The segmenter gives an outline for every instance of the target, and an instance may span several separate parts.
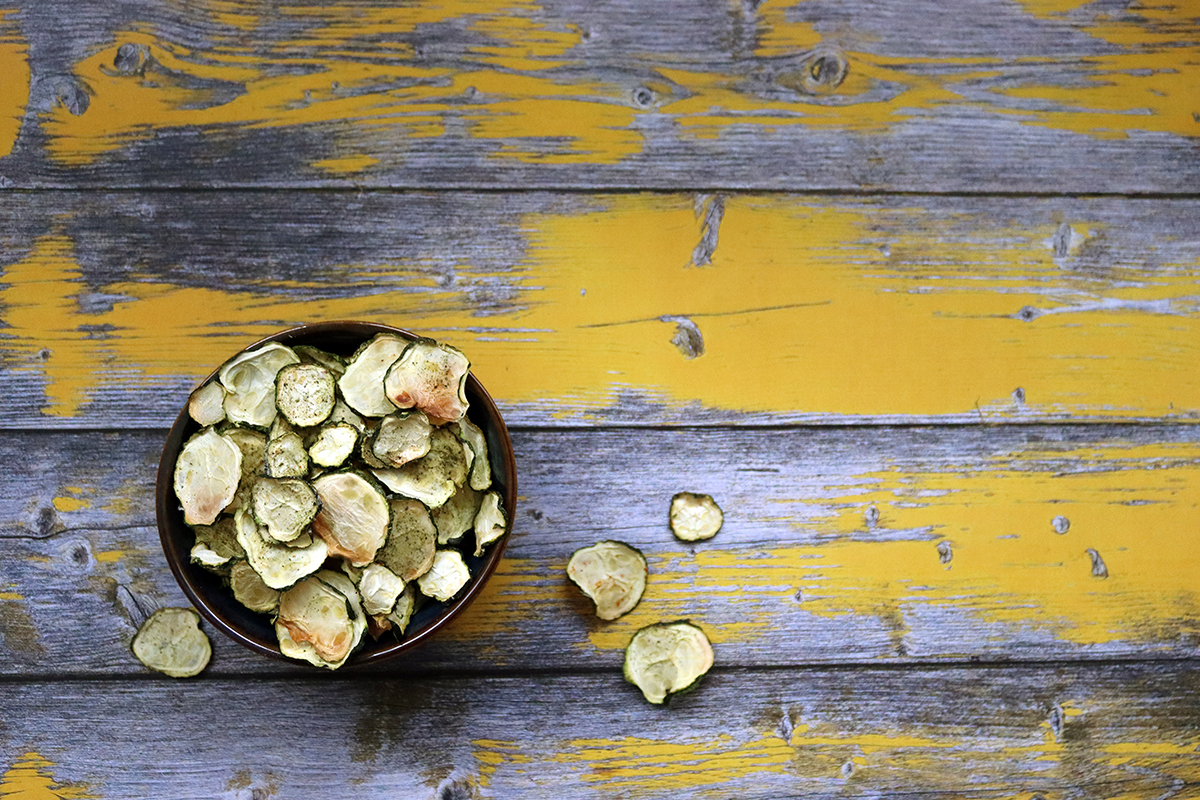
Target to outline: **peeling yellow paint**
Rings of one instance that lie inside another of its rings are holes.
[[[30,70],[28,58],[28,45],[21,36],[16,21],[17,9],[0,9],[0,75],[4,76],[0,83],[0,159],[10,154],[17,140],[28,100],[30,85]]]
[[[527,747],[514,741],[504,740],[480,739],[472,742],[474,749],[474,756],[478,765],[478,781],[480,786],[485,788],[490,786],[497,770],[508,765],[531,763],[532,759],[526,752]]]
[[[84,784],[58,784],[50,770],[56,765],[36,752],[28,752],[18,758],[0,779],[0,796],[9,800],[78,800],[95,797]]]
[[[322,159],[312,163],[313,167],[328,173],[335,174],[358,173],[378,163],[378,159],[370,156],[360,154],[343,156],[338,158]]]
[[[91,500],[85,497],[79,497],[83,490],[72,487],[63,487],[66,494],[54,498],[52,503],[57,510],[61,512],[72,512],[91,507]]]
[[[106,551],[99,551],[95,553],[95,559],[101,563],[114,563],[119,561],[126,556],[126,552],[122,550],[110,550]]]
[[[7,592],[0,592],[0,600],[5,600],[20,601],[25,598],[18,592]]]
[[[602,784],[606,787],[625,789],[635,787],[643,791],[666,791],[707,787],[764,773],[785,774],[794,755],[792,748],[774,736],[741,742],[726,734],[686,741],[670,741],[632,737],[620,739],[576,739],[564,744],[563,751],[552,760],[578,774],[578,779],[588,784]]]

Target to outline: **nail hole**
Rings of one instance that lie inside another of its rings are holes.
[[[1088,548],[1086,552],[1092,562],[1092,568],[1091,573],[1093,577],[1105,579],[1110,576],[1105,563],[1098,551],[1092,548]]]
[[[1039,310],[1030,306],[1025,306],[1019,311],[1017,316],[1024,321],[1031,321],[1037,318],[1040,314]]]
[[[636,105],[643,108],[648,108],[653,104],[654,98],[654,93],[648,88],[644,86],[639,86],[633,92],[633,100]]]
[[[149,49],[144,45],[136,43],[125,43],[119,47],[113,61],[113,67],[118,74],[127,76],[144,74],[148,64],[150,55]]]
[[[1064,516],[1060,515],[1054,517],[1052,521],[1052,526],[1056,533],[1062,535],[1067,533],[1070,528],[1070,520]]]
[[[939,561],[943,564],[947,564],[951,562],[953,558],[952,548],[949,542],[943,541],[937,545],[937,550],[939,557]]]
[[[873,504],[866,509],[864,516],[864,520],[868,528],[874,528],[878,523],[880,516],[878,509]]]
[[[852,761],[847,761],[842,766],[840,772],[843,778],[849,779],[855,772],[855,766]]]
[[[1026,402],[1026,395],[1025,390],[1021,387],[1017,387],[1012,393],[1012,398],[1017,405],[1024,405]]]

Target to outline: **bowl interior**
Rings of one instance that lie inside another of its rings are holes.
[[[168,434],[160,461],[156,490],[157,521],[162,545],[170,568],[186,595],[209,622],[242,645],[266,655],[282,658],[270,617],[249,610],[237,602],[220,577],[190,562],[190,552],[195,536],[185,523],[173,489],[174,464],[184,441],[201,429],[188,415],[186,404]],[[447,604],[429,600],[414,613],[405,634],[399,638],[389,632],[376,640],[364,635],[365,644],[347,664],[371,662],[393,657],[422,643],[470,604],[500,561],[509,535],[505,535],[477,559],[469,550],[463,554],[473,577],[464,592]],[[510,532],[516,505],[515,463],[510,437],[495,404],[474,375],[469,375],[466,388],[469,405],[468,417],[486,433],[493,478],[492,489],[500,493],[509,522]],[[245,350],[273,341],[286,345],[313,345],[342,356],[352,355],[362,343],[379,333],[392,333],[409,339],[418,338],[408,331],[376,323],[346,321],[303,325],[266,337]],[[216,368],[203,383],[215,380]]]

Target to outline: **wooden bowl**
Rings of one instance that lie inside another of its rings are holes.
[[[156,490],[157,521],[164,553],[178,583],[197,609],[212,625],[242,645],[258,653],[300,664],[308,664],[281,655],[271,618],[241,606],[219,576],[191,562],[190,555],[195,536],[185,522],[173,488],[174,464],[184,442],[201,428],[190,416],[185,403],[166,439],[160,461]],[[500,562],[515,517],[517,493],[515,459],[507,428],[491,397],[473,374],[467,376],[468,417],[486,433],[493,478],[492,488],[500,493],[509,522],[509,533],[491,545],[480,559],[464,552],[472,577],[467,587],[449,603],[429,601],[414,613],[404,635],[398,637],[389,631],[377,640],[364,634],[364,645],[348,660],[347,665],[383,661],[422,644],[470,605]],[[351,354],[363,343],[378,333],[391,333],[411,340],[418,337],[411,332],[377,323],[350,321],[336,321],[297,326],[267,337],[246,348],[243,352],[273,341],[289,346],[312,345],[343,356]],[[216,380],[217,369],[204,380],[203,384]]]

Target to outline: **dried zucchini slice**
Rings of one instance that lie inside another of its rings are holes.
[[[567,575],[596,605],[596,615],[603,620],[613,620],[632,610],[640,600],[645,588],[648,570],[645,558],[640,551],[622,542],[606,540],[574,552],[567,566]]]
[[[202,566],[212,572],[219,574],[225,573],[230,558],[222,555],[213,550],[203,543],[197,542],[190,551],[190,559],[192,563]]]
[[[670,525],[675,536],[684,541],[697,541],[710,539],[719,531],[723,523],[723,512],[710,495],[681,492],[673,496],[670,507]]]
[[[200,673],[208,665],[212,653],[210,640],[199,627],[200,616],[190,608],[162,608],[154,613],[142,624],[132,642],[132,651],[140,662],[150,668],[176,678],[191,677]]]
[[[475,556],[481,556],[485,547],[501,538],[507,532],[507,520],[499,494],[493,490],[484,495],[474,521],[474,529],[476,537],[476,545]]]
[[[364,568],[357,584],[362,599],[364,611],[369,615],[385,616],[393,611],[396,601],[406,586],[406,582],[382,564],[373,563]]]
[[[251,611],[270,614],[275,612],[279,605],[280,595],[279,591],[266,585],[259,574],[245,561],[238,561],[231,566],[229,580],[231,589],[236,600]]]
[[[276,402],[279,412],[293,425],[304,427],[316,426],[325,421],[332,411],[335,400],[334,376],[322,366],[311,364],[295,364],[283,367],[276,377]]]
[[[427,571],[416,579],[418,588],[422,594],[433,599],[445,602],[457,595],[470,580],[470,573],[460,553],[455,550],[442,549],[436,552],[432,565]]]
[[[330,570],[324,570],[304,579],[282,594],[275,626],[281,652],[289,657],[305,660],[317,666],[335,669],[343,665],[359,644],[366,629],[366,619],[355,588],[344,575]]]
[[[474,455],[470,468],[469,483],[472,488],[478,491],[486,490],[491,484],[492,480],[490,463],[486,437],[481,429],[464,416],[459,422],[459,436],[471,449]]]
[[[302,363],[319,365],[329,371],[334,378],[340,377],[346,370],[346,361],[341,357],[311,345],[299,345],[292,348]]]
[[[236,527],[232,516],[222,516],[211,525],[191,527],[196,538],[192,553],[193,561],[209,567],[224,565],[232,560],[246,557],[244,551],[236,540]],[[200,550],[200,559],[196,557]]]
[[[281,542],[290,542],[299,537],[316,516],[319,508],[316,492],[306,481],[297,479],[276,479],[262,476],[255,483],[252,490],[252,509],[255,520],[264,527],[272,538]]]
[[[262,427],[270,425],[277,413],[275,402],[275,381],[278,372],[286,365],[298,363],[299,359],[291,349],[277,343],[269,343],[255,350],[244,353],[228,362],[219,370],[218,377],[227,393],[225,400],[225,414],[232,421]]]
[[[356,472],[341,472],[322,475],[312,483],[321,504],[321,509],[312,523],[313,529],[329,546],[330,554],[346,557],[353,566],[363,566],[374,560],[376,553],[388,537],[390,510],[386,496],[371,482]]]
[[[253,484],[259,474],[264,471],[267,436],[260,431],[240,426],[226,426],[221,433],[237,445],[242,454],[240,481],[235,498],[226,509],[230,514],[243,507],[249,508],[251,501],[251,492]]]
[[[660,705],[669,697],[694,687],[713,664],[714,656],[710,642],[700,628],[686,621],[653,624],[641,629],[634,635],[626,650],[624,673],[625,679],[638,687],[649,702]]]
[[[419,410],[389,414],[381,420],[371,443],[372,454],[386,467],[400,467],[424,456],[430,451],[433,427],[424,413]]]
[[[428,509],[419,501],[407,498],[396,498],[390,501],[391,515],[391,527],[387,541],[377,554],[376,560],[405,581],[411,581],[423,574],[432,566],[436,550],[437,531]]]
[[[331,413],[327,421],[328,424],[347,423],[351,425],[361,433],[367,429],[366,421],[358,414],[341,400],[337,400]]]
[[[392,492],[419,500],[432,509],[447,501],[466,480],[467,468],[462,446],[456,435],[446,428],[437,428],[432,433],[430,450],[427,455],[398,468],[374,470],[376,477]]]
[[[213,381],[195,390],[189,398],[188,409],[190,417],[203,427],[215,425],[225,420],[224,402],[226,392],[219,382]]]
[[[398,634],[404,633],[416,608],[417,595],[414,583],[408,583],[397,599],[392,611],[387,617]]]
[[[190,525],[210,525],[232,501],[237,491],[241,474],[242,454],[236,444],[210,427],[191,438],[183,447],[177,459],[174,474],[174,489],[183,509],[185,522]]]
[[[411,343],[388,371],[384,381],[384,390],[387,397],[397,408],[420,408],[436,424],[457,421],[467,412],[468,404],[465,390],[470,361],[457,348],[428,339],[420,339]]]
[[[465,484],[447,501],[440,506],[432,510],[432,517],[437,530],[437,542],[440,547],[457,541],[467,532],[472,529],[484,495]]]
[[[268,587],[275,589],[284,589],[321,568],[329,554],[329,550],[324,540],[305,534],[286,544],[268,539],[250,514],[244,509],[238,511],[234,518],[237,528],[237,540],[246,552],[247,560]]]
[[[266,474],[275,478],[306,478],[309,470],[309,456],[308,451],[300,434],[293,430],[281,415],[271,426],[265,453]]]
[[[351,423],[339,422],[322,426],[308,451],[312,463],[322,467],[332,468],[341,466],[353,453],[358,442],[359,431]]]
[[[346,403],[359,414],[370,417],[380,417],[393,412],[396,408],[384,393],[384,377],[387,371],[409,345],[409,340],[390,334],[378,334],[359,349],[350,361],[344,373],[338,380],[338,386]]]

